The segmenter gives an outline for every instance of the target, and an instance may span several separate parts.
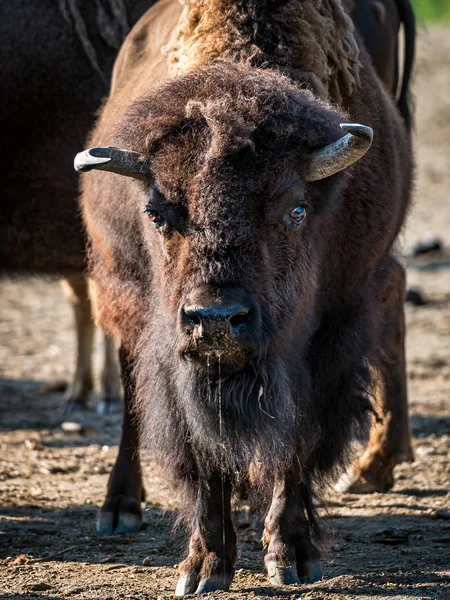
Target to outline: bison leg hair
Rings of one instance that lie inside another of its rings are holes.
[[[122,393],[121,388],[116,346],[113,338],[104,332],[104,362],[101,377],[101,389],[100,400],[97,406],[97,412],[100,414],[107,414],[113,412],[120,406]]]
[[[102,534],[123,533],[134,533],[140,530],[142,522],[141,502],[145,500],[145,491],[143,485],[139,454],[139,441],[138,424],[132,414],[133,388],[132,369],[131,361],[127,358],[126,353],[121,347],[120,354],[120,359],[124,392],[124,403],[122,432],[117,459],[109,478],[107,494],[104,504],[100,510],[97,522],[97,531]]]
[[[76,365],[74,376],[65,395],[66,402],[70,405],[76,405],[82,408],[89,408],[89,397],[93,387],[92,357],[95,328],[89,291],[88,281],[83,274],[75,274],[67,277],[61,281],[62,286],[66,296],[73,307],[77,342]],[[117,361],[117,352],[113,339],[104,333],[104,363],[102,371],[100,400],[97,410],[100,414],[111,412],[121,403],[121,392],[120,379]]]
[[[217,473],[207,480],[199,480],[198,485],[197,497],[193,516],[191,520],[192,526],[188,557],[180,564],[179,570],[180,576],[176,589],[176,596],[182,596],[192,593],[206,593],[219,590],[228,590],[233,578],[237,556],[236,543],[236,536],[231,519],[231,501],[232,485],[229,479]]]
[[[344,476],[338,484],[339,491],[358,493],[385,492],[392,488],[394,481],[393,475],[394,467],[399,463],[413,460],[408,414],[406,372],[405,361],[405,329],[404,316],[405,276],[403,268],[392,257],[382,270],[382,278],[377,283],[377,306],[379,341],[382,351],[378,367],[379,380],[376,392],[377,410],[382,419],[380,423],[373,422],[368,447],[361,457],[351,466],[350,473]]]
[[[301,476],[294,468],[291,472],[279,475],[275,478],[271,505],[265,523],[263,538],[264,545],[267,549],[265,564],[271,583],[277,585],[312,583],[322,578],[322,572],[317,562],[321,552],[312,544],[310,533],[310,525],[306,515],[305,494],[310,494],[304,483],[300,480]]]
[[[92,316],[87,279],[81,274],[66,277],[61,283],[67,298],[73,307],[75,322],[77,342],[76,367],[72,383],[70,384],[65,396],[66,403],[75,404],[83,408],[87,408],[89,396],[93,388],[92,361],[91,361],[95,328]]]

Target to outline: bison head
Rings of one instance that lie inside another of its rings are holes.
[[[341,125],[345,116],[314,98],[311,92],[297,87],[281,74],[220,62],[167,82],[132,104],[109,142],[126,150],[110,147],[93,148],[76,156],[77,170],[101,169],[129,177],[121,192],[122,211],[132,211],[136,216],[135,244],[147,249],[148,265],[140,264],[142,287],[149,280],[145,271],[152,271],[148,306],[142,307],[147,325],[141,336],[139,364],[142,372],[140,387],[154,390],[163,370],[165,383],[155,393],[163,396],[162,387],[175,395],[183,417],[199,440],[210,439],[216,430],[217,412],[211,409],[209,422],[207,408],[219,392],[230,411],[230,432],[257,431],[256,421],[276,419],[279,430],[281,415],[288,429],[296,420],[297,395],[308,393],[308,372],[301,366],[306,345],[316,324],[315,318],[320,304],[321,270],[329,245],[324,243],[336,230],[345,169],[363,155],[371,144],[371,130],[360,125]],[[236,444],[242,444],[242,436],[236,436]]]

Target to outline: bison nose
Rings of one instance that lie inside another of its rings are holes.
[[[209,338],[211,342],[216,341],[220,343],[221,339],[224,335],[231,338],[236,337],[243,332],[252,321],[254,310],[253,306],[241,304],[237,305],[224,305],[218,304],[206,307],[200,306],[184,306],[182,313],[183,324],[192,330],[192,334],[197,338]]]

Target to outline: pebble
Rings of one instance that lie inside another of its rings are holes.
[[[16,557],[13,561],[7,563],[7,567],[12,567],[24,565],[28,563],[29,559],[28,555],[22,554]]]
[[[46,591],[52,589],[52,586],[47,584],[43,582],[35,584],[29,586],[28,589],[31,591]]]
[[[431,517],[435,519],[450,520],[450,511],[449,511],[445,509],[434,509],[430,514]]]
[[[415,306],[423,306],[428,304],[428,300],[424,298],[422,293],[419,289],[408,288],[406,291],[405,302],[411,304]]]
[[[430,446],[431,447],[420,447],[416,448],[416,454],[419,456],[425,456],[435,454],[436,452],[435,448]]]
[[[40,450],[44,449],[41,443],[35,440],[33,440],[25,439],[24,444],[27,449],[31,451]]]
[[[64,432],[69,433],[80,433],[83,431],[83,427],[80,423],[76,422],[67,421],[62,423],[61,424],[61,428]]]
[[[433,252],[438,252],[442,251],[443,244],[441,240],[437,236],[429,235],[418,241],[410,250],[410,254],[413,258],[419,256]]]

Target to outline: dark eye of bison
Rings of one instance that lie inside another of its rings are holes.
[[[165,223],[165,220],[163,216],[156,210],[150,205],[148,204],[145,209],[144,212],[155,227],[158,228],[162,227]]]
[[[306,216],[306,206],[304,205],[300,205],[296,207],[289,213],[289,216],[294,225],[298,225],[303,222]]]

